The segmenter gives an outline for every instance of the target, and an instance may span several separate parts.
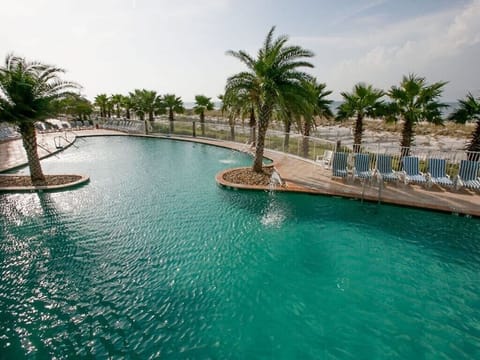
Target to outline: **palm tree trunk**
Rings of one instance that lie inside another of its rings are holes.
[[[152,130],[153,130],[153,121],[154,123],[153,115],[153,111],[149,111],[148,118],[149,123]]]
[[[363,130],[363,114],[358,113],[357,115],[356,124],[355,122],[354,138],[353,151],[357,153],[360,152]]]
[[[480,119],[478,119],[476,124],[476,128],[472,134],[471,137],[471,141],[468,146],[466,150],[472,152],[467,155],[469,159],[468,160],[476,161],[480,160],[477,154],[471,153],[474,152],[480,152]]]
[[[126,118],[129,119],[130,119],[130,110],[127,106],[126,111]]]
[[[28,123],[22,123],[19,127],[22,138],[23,145],[25,149],[27,156],[31,179],[33,185],[46,185],[45,177],[43,173],[38,155],[37,148],[37,144],[35,128],[33,121]]]
[[[256,139],[256,143],[255,156],[253,165],[252,170],[259,173],[263,172],[263,158],[266,134],[273,106],[267,103],[260,106],[260,115],[258,125],[258,135]]]
[[[283,148],[284,148],[284,152],[288,152],[289,146],[289,140],[291,129],[291,122],[290,117],[289,119],[285,121],[285,132]]]
[[[304,131],[302,141],[302,146],[303,156],[304,158],[308,158],[309,148],[309,144],[310,128],[310,124],[309,122],[305,120],[304,123]]]
[[[235,124],[234,117],[229,117],[230,133],[230,135],[231,141],[235,141]]]
[[[173,134],[174,132],[174,118],[173,109],[171,108],[169,108],[169,118],[170,130],[170,134]]]
[[[410,153],[410,148],[413,141],[413,133],[414,135],[413,128],[413,121],[407,120],[409,119],[404,119],[404,125],[402,131],[401,148],[402,156],[408,156]]]
[[[249,143],[251,143],[253,147],[254,146],[256,145],[256,121],[254,108],[252,107],[250,110],[249,126],[250,128],[250,136]]]
[[[205,117],[204,112],[201,112],[200,115],[201,131],[202,136],[205,136]]]

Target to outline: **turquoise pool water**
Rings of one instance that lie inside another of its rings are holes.
[[[224,359],[311,359],[324,358],[353,359],[392,358],[403,359],[480,358],[480,220],[321,196],[230,191],[216,186],[213,176],[223,168],[251,164],[247,155],[197,144],[153,139],[109,137],[84,139],[58,156],[42,162],[46,173],[89,173],[92,182],[71,192],[0,195],[0,358],[16,359],[28,356],[37,358],[94,357]]]

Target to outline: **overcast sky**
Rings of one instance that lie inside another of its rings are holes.
[[[0,58],[12,52],[27,58],[57,65],[67,70],[66,79],[76,81],[83,86],[82,93],[91,99],[99,93],[127,93],[138,87],[180,95],[184,101],[193,101],[195,94],[204,94],[213,98],[222,93],[227,77],[244,69],[237,59],[224,55],[227,50],[245,50],[255,55],[271,26],[276,25],[276,33],[289,35],[291,44],[297,44],[313,51],[315,55],[312,61],[316,67],[309,71],[334,91],[332,99],[339,100],[341,91],[350,91],[355,83],[362,81],[384,89],[400,82],[402,75],[412,72],[426,77],[428,82],[449,81],[444,94],[444,100],[455,100],[462,97],[469,91],[477,95],[480,91],[480,0],[340,0],[334,1],[304,0],[21,0],[10,1],[2,0],[0,16]]]

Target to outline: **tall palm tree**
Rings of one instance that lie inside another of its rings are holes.
[[[177,97],[176,95],[172,94],[165,94],[162,98],[163,105],[168,111],[168,117],[170,124],[170,133],[174,133],[174,113],[178,113],[180,114],[184,112],[185,110],[181,97]]]
[[[424,77],[420,77],[414,74],[409,74],[408,76],[404,76],[399,86],[393,86],[388,93],[393,102],[392,110],[396,118],[404,121],[401,140],[402,154],[407,156],[410,152],[410,148],[414,139],[414,127],[416,123],[425,120],[437,124],[442,124],[442,109],[449,106],[438,101],[447,82],[438,82],[428,85]]]
[[[281,97],[303,91],[302,82],[311,77],[298,69],[304,67],[313,67],[313,65],[302,59],[312,57],[313,53],[298,46],[290,46],[286,44],[288,40],[288,36],[280,36],[274,40],[273,34],[276,27],[272,27],[268,33],[263,45],[258,52],[257,57],[254,58],[244,51],[228,51],[227,54],[235,57],[245,64],[248,70],[232,76],[227,80],[227,89],[242,89],[255,92],[256,106],[259,112],[258,130],[253,171],[258,172],[263,172],[263,158],[266,132],[275,106]]]
[[[354,87],[351,93],[344,92],[340,93],[345,101],[338,107],[337,118],[339,120],[345,120],[351,117],[356,117],[354,131],[354,151],[356,152],[360,151],[362,141],[363,129],[363,120],[365,116],[374,116],[382,106],[383,102],[378,100],[386,94],[382,90],[373,88],[373,86],[362,83],[358,83]]]
[[[31,180],[34,185],[40,185],[45,184],[45,178],[40,163],[37,151],[37,143],[34,123],[38,121],[43,121],[52,116],[58,111],[58,107],[54,103],[68,95],[71,90],[80,88],[76,83],[64,81],[59,77],[64,70],[55,66],[48,65],[37,62],[30,62],[20,57],[11,54],[6,57],[4,66],[0,67],[0,121],[16,124],[19,129],[27,156],[31,176]]]
[[[94,100],[94,105],[98,106],[100,111],[100,117],[105,118],[107,114],[107,112],[108,96],[105,94],[100,94],[96,96]]]
[[[210,98],[203,95],[196,95],[195,97],[195,101],[194,112],[200,116],[201,130],[202,136],[205,136],[205,111],[210,111],[214,109],[214,105]]]
[[[468,121],[476,121],[476,128],[472,133],[470,141],[466,148],[467,151],[472,152],[480,152],[480,97],[476,99],[471,93],[468,93],[465,99],[459,100],[459,106],[449,117],[450,120],[454,120],[455,122],[464,124]],[[478,160],[478,155],[476,156],[470,152],[468,155],[470,160]],[[473,158],[477,157],[477,159]]]

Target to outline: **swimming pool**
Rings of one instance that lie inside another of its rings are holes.
[[[0,275],[0,354],[7,358],[18,358],[28,354],[43,358],[72,356],[194,358],[440,358],[478,358],[480,354],[480,220],[423,211],[321,196],[224,190],[215,184],[214,175],[224,168],[251,164],[251,159],[244,154],[205,145],[167,140],[115,137],[77,139],[76,146],[41,162],[46,173],[78,173],[90,175],[90,184],[68,192],[0,195]]]

